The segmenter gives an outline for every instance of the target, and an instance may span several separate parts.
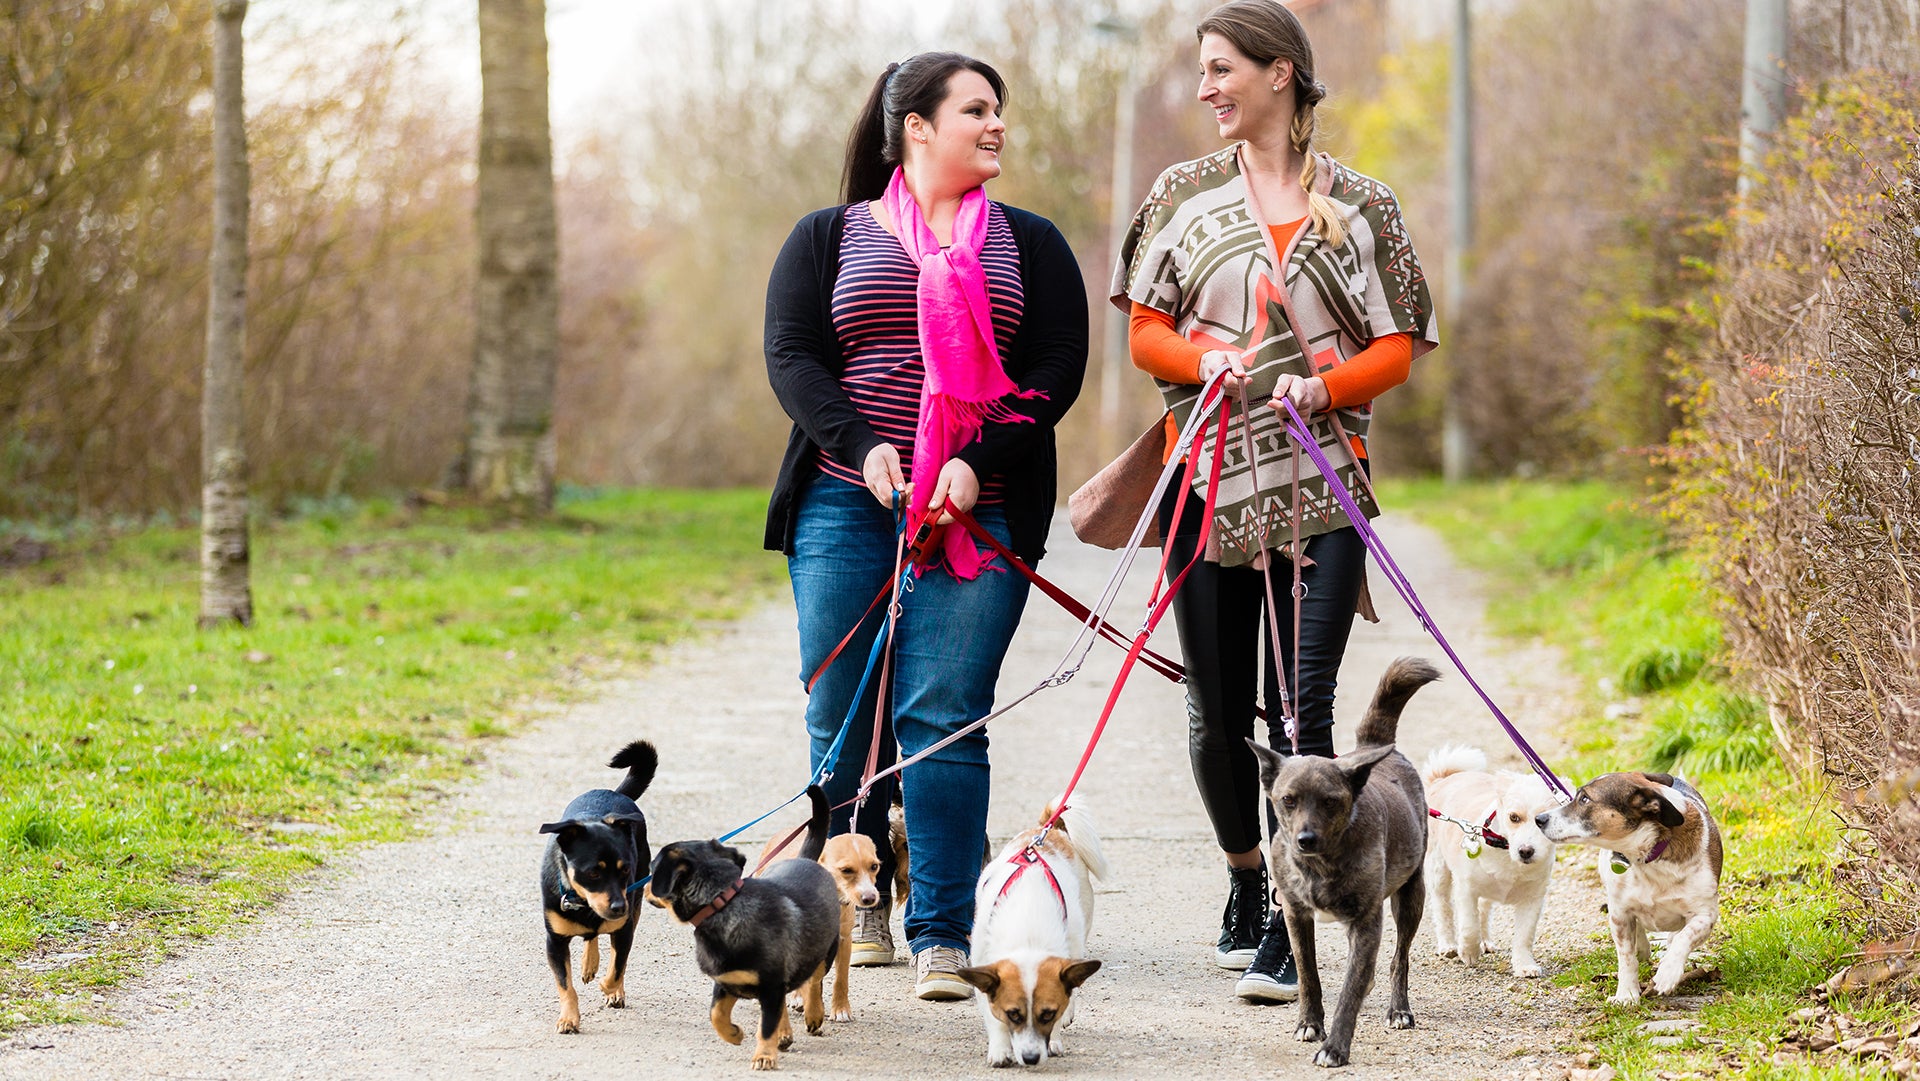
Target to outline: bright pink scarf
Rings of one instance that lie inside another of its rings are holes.
[[[998,351],[984,271],[979,258],[988,234],[989,204],[982,187],[963,195],[953,226],[953,244],[942,249],[906,185],[903,171],[897,168],[882,200],[893,221],[902,246],[919,267],[917,290],[919,335],[925,370],[910,479],[914,482],[908,525],[913,528],[925,517],[940,471],[958,450],[979,437],[984,422],[1032,422],[1032,418],[1015,413],[1003,399],[1043,396],[1041,391],[1022,391],[1005,373]],[[963,581],[976,577],[986,561],[964,529],[947,529],[938,542],[951,572]]]

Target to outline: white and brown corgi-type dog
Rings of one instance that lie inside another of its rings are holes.
[[[1099,960],[1086,959],[1086,940],[1094,909],[1093,878],[1109,874],[1094,828],[1083,811],[1069,806],[1036,847],[1041,830],[1032,828],[1017,835],[984,868],[978,884],[969,968],[959,973],[975,989],[988,1040],[987,1057],[990,1066],[1035,1065],[1064,1052],[1061,1030],[1073,1020],[1073,991],[1102,966]],[[1053,816],[1050,807],[1041,822]]]
[[[1651,959],[1648,931],[1672,932],[1650,989],[1661,996],[1675,991],[1685,974],[1688,955],[1705,941],[1718,919],[1718,888],[1724,855],[1719,830],[1699,793],[1683,781],[1664,773],[1620,772],[1606,774],[1579,788],[1571,802],[1535,818],[1545,835],[1556,842],[1584,844],[1612,851],[1613,858],[1601,868],[1618,965],[1618,986],[1612,1002],[1629,1006],[1641,998],[1638,962]]]
[[[1545,973],[1532,951],[1554,864],[1554,845],[1534,819],[1558,804],[1545,783],[1532,773],[1488,771],[1485,753],[1474,747],[1446,745],[1429,754],[1421,770],[1430,808],[1475,828],[1473,834],[1451,821],[1430,823],[1426,861],[1426,884],[1438,954],[1474,965],[1491,946],[1487,922],[1493,904],[1512,905],[1515,923],[1510,965],[1515,976],[1535,979]]]

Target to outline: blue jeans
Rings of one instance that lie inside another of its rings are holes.
[[[891,680],[893,732],[881,735],[880,769],[920,751],[991,711],[995,683],[1028,594],[1028,580],[996,559],[972,581],[960,581],[937,565],[912,578],[895,631]],[[983,728],[899,774],[912,856],[905,932],[913,952],[937,945],[968,949],[973,917],[973,896],[982,862],[990,784],[987,735]],[[801,492],[790,576],[797,610],[803,682],[817,669],[893,573],[896,539],[893,517],[864,487],[818,475]],[[844,721],[874,641],[885,618],[885,603],[875,608],[810,694],[805,716],[815,770]],[[826,791],[836,805],[856,792],[873,735],[879,676],[874,672]],[[884,864],[892,864],[885,817],[892,788],[885,781],[874,790],[855,825],[848,821],[852,808],[836,813],[834,833],[854,828],[874,838]],[[1009,538],[1004,513],[997,505],[975,508],[976,520],[1003,543]],[[892,868],[885,866],[880,881],[890,882]]]

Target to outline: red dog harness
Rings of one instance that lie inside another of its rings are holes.
[[[1029,867],[1038,866],[1044,875],[1062,909],[1063,917],[1067,912],[1067,903],[1062,889],[1056,877],[1046,862],[1031,848],[1024,848],[1007,861],[1014,865],[1014,869],[1003,884],[995,899],[995,907],[1007,895],[1013,885]]]

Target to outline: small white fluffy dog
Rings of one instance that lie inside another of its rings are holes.
[[[959,974],[980,992],[976,997],[988,1038],[987,1057],[990,1066],[1035,1065],[1064,1052],[1061,1030],[1073,1020],[1073,991],[1100,968],[1102,962],[1085,958],[1085,946],[1095,904],[1091,879],[1109,874],[1094,828],[1083,811],[1070,806],[1034,852],[1026,851],[1040,830],[1031,828],[1017,835],[983,870],[976,892],[976,917],[972,933],[971,964]],[[1040,822],[1051,817],[1051,806]]]
[[[1437,953],[1474,965],[1493,945],[1488,936],[1488,919],[1493,903],[1513,905],[1516,915],[1511,960],[1513,974],[1528,979],[1545,974],[1532,949],[1554,864],[1554,846],[1536,822],[1536,816],[1558,805],[1544,782],[1536,776],[1508,771],[1488,772],[1485,754],[1473,747],[1446,745],[1431,753],[1421,770],[1431,808],[1483,828],[1507,840],[1506,849],[1488,842],[1476,856],[1469,856],[1469,839],[1461,827],[1441,820],[1430,823],[1425,875]]]

